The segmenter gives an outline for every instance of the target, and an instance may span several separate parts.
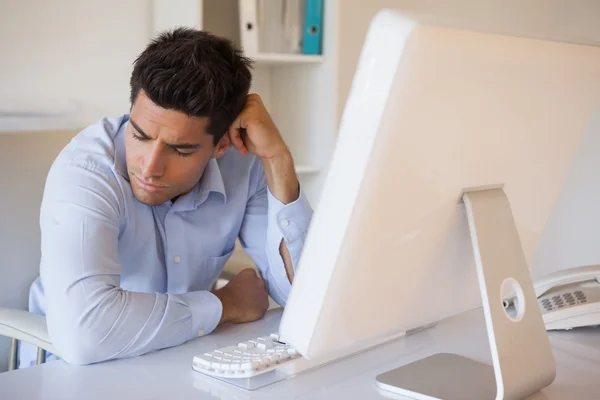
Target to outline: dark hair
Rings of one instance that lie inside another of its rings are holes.
[[[162,108],[180,111],[190,116],[201,117],[209,117],[208,133],[214,136],[214,144],[218,142],[244,107],[251,84],[252,76],[250,70],[252,66],[251,61],[242,54],[230,40],[216,36],[207,32],[182,27],[161,33],[153,39],[135,61],[130,81],[131,92],[130,99],[132,107],[141,89],[156,104]]]

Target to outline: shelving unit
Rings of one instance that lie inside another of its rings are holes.
[[[249,56],[254,59],[257,64],[270,66],[275,65],[280,65],[317,63],[321,63],[323,60],[323,56],[317,55],[289,54],[264,53],[260,53],[255,55],[250,54]]]
[[[326,0],[323,19],[323,55],[285,54],[273,53],[245,54],[253,60],[253,81],[251,92],[259,94],[292,153],[296,164],[296,171],[304,192],[313,207],[317,206],[327,167],[332,153],[338,124],[336,59],[337,49],[334,44],[336,22],[338,11],[338,0]],[[153,0],[154,20],[153,31],[160,31],[178,26],[188,26],[198,29],[202,29],[229,39],[241,47],[240,39],[239,0]]]
[[[313,166],[303,165],[296,165],[296,173],[300,175],[301,174],[318,174],[321,170],[321,168]]]

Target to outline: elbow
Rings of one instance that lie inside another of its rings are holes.
[[[67,327],[51,330],[52,323],[48,322],[49,330],[49,334],[53,344],[57,352],[56,356],[62,359],[69,364],[78,365],[87,365],[103,361],[109,359],[104,354],[102,347],[97,345],[98,341],[94,338],[94,334],[87,329],[82,327]]]
[[[61,348],[60,351],[59,357],[69,364],[81,366],[88,365],[98,362],[103,361],[97,358],[97,355],[90,349],[82,346],[72,345],[65,348]]]
[[[93,297],[84,297],[77,293],[69,295],[48,291],[47,298],[46,322],[48,330],[48,334],[56,352],[56,356],[73,365],[87,365],[114,359],[121,353],[118,345],[123,343],[114,334],[115,319],[120,313],[121,292],[113,287],[106,285],[95,290]],[[115,310],[111,309],[111,305],[116,305]]]
[[[93,364],[98,362],[105,361],[105,358],[99,357],[98,350],[91,347],[79,344],[71,344],[67,346],[63,346],[60,350],[61,354],[61,358],[67,363],[80,366]]]
[[[109,354],[114,353],[107,342],[99,335],[98,328],[91,324],[87,324],[81,323],[79,318],[70,318],[63,314],[58,316],[47,316],[48,333],[51,340],[56,351],[55,355],[70,364],[77,365],[87,365],[108,360],[114,358]]]

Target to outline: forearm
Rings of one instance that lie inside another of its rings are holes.
[[[294,275],[294,264],[291,257],[289,250],[286,243],[282,240],[280,244],[279,251],[285,266],[287,277],[290,283],[293,283]]]
[[[298,199],[299,193],[299,182],[296,174],[292,155],[288,150],[280,155],[269,159],[261,159],[268,187],[273,196],[284,204],[288,204]]]
[[[143,293],[126,291],[114,286],[97,282],[88,282],[85,289],[78,283],[72,286],[68,293],[60,294],[49,287],[47,318],[48,327],[51,338],[63,359],[72,364],[89,364],[112,359],[130,357],[181,344],[197,336],[203,325],[198,319],[202,317],[202,312],[195,316],[192,308],[205,308],[207,318],[207,332],[214,328],[210,319],[217,319],[221,316],[218,300],[212,300],[209,293],[198,292],[181,295],[174,295],[158,293]]]
[[[286,300],[294,278],[312,215],[312,209],[302,191],[294,202],[285,205],[277,199],[269,191],[267,195],[268,201],[268,215],[266,231],[264,235],[267,239],[266,247],[263,248],[267,257],[266,262],[257,261],[258,265],[262,264],[268,267],[270,291],[274,299],[276,294],[278,303],[284,305],[279,300]]]
[[[262,162],[268,187],[274,197],[284,204],[288,204],[298,199],[299,195],[299,184],[291,154],[287,151],[281,156],[266,160],[261,160]],[[294,270],[291,257],[285,241],[281,240],[279,247],[279,252],[283,260],[289,282],[293,282]]]

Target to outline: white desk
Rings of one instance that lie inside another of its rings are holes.
[[[374,384],[375,375],[436,352],[453,352],[491,363],[482,312],[476,310],[442,322],[434,328],[403,338],[350,358],[299,375],[252,392],[242,390],[200,375],[191,369],[192,355],[276,331],[281,313],[280,309],[270,311],[264,319],[250,324],[222,327],[212,334],[177,347],[134,358],[112,361],[84,367],[71,366],[61,361],[54,361],[44,365],[0,374],[0,399],[79,399],[100,400],[125,398],[130,399],[240,399],[376,399],[385,397]],[[542,391],[543,395],[535,398],[553,400],[585,400],[600,399],[600,327],[567,332],[550,332],[550,338],[557,364],[557,376],[553,384]]]

